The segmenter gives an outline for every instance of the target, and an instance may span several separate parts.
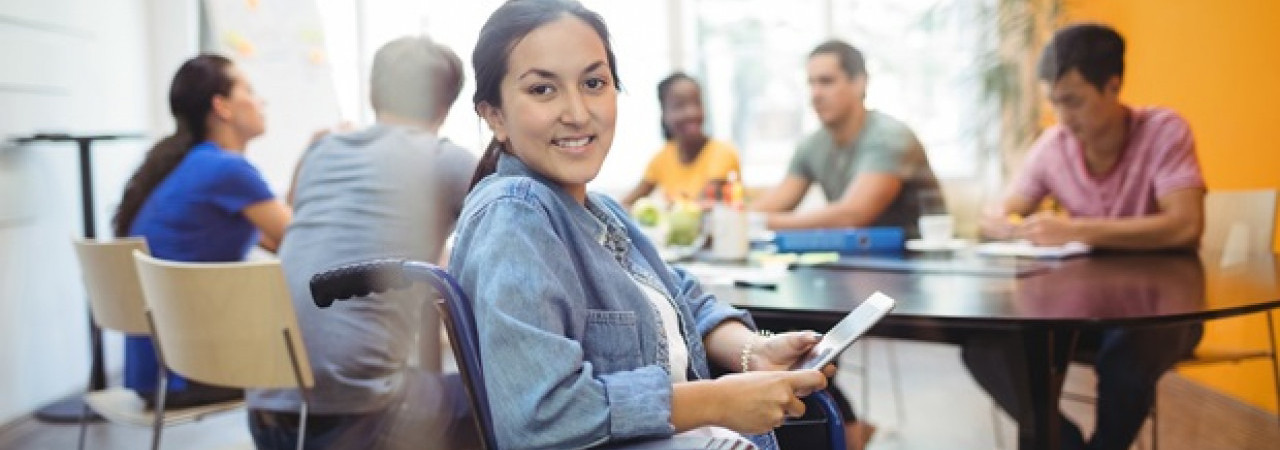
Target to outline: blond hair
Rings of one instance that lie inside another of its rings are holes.
[[[463,64],[459,57],[450,49],[424,36],[401,37],[382,46],[375,54],[371,75],[370,92],[373,109],[377,112],[393,114],[397,116],[428,121],[442,121],[459,94],[464,82]]]

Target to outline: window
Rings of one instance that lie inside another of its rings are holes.
[[[441,130],[442,135],[479,154],[491,138],[487,126],[475,115],[471,100],[475,89],[470,57],[483,22],[502,2],[497,0],[477,0],[466,2],[439,0],[385,0],[353,3],[347,0],[320,0],[321,10],[326,19],[326,28],[343,117],[356,123],[370,123],[374,117],[368,103],[368,78],[373,56],[380,46],[400,36],[425,34],[456,52],[466,65],[466,84]],[[662,143],[655,86],[669,71],[671,58],[668,43],[667,8],[644,2],[621,2],[605,0],[586,0],[584,5],[600,14],[609,26],[623,84],[618,104],[618,124],[611,153],[591,188],[612,193],[623,192],[638,182],[641,175],[637,168],[645,165]]]
[[[993,0],[928,0],[908,2],[882,1],[835,2],[833,9],[834,35],[851,43],[863,51],[868,63],[869,80],[867,105],[904,121],[912,128],[925,147],[936,175],[941,178],[971,178],[979,174],[984,146],[994,146],[999,118],[990,114],[982,92],[985,56],[996,44],[988,31],[995,28],[994,19],[989,18]]]
[[[692,71],[704,79],[712,134],[735,142],[742,154],[745,181],[755,186],[771,186],[782,179],[796,143],[820,126],[810,107],[804,65],[810,50],[829,37],[843,39],[861,50],[867,60],[869,76],[867,105],[908,123],[925,146],[936,174],[942,178],[970,178],[979,176],[985,147],[994,142],[998,119],[992,115],[982,92],[984,54],[996,45],[987,30],[994,26],[989,11],[994,0],[851,1],[805,0],[781,4],[766,0],[685,0],[695,15],[696,38]]]
[[[695,65],[690,70],[701,75],[709,121],[708,134],[732,141],[739,150],[743,168],[743,181],[754,186],[771,186],[782,180],[796,143],[807,133],[818,128],[818,123],[809,106],[804,64],[808,52],[827,35],[825,28],[826,3],[822,1],[808,0],[789,2],[784,9],[779,2],[765,0],[695,0],[691,2],[696,19],[697,36]]]
[[[690,73],[703,83],[709,135],[732,142],[741,151],[744,181],[754,186],[770,186],[781,180],[797,142],[821,126],[810,108],[804,68],[808,53],[820,42],[832,36],[849,41],[865,53],[870,77],[867,104],[909,124],[923,142],[937,175],[944,178],[973,178],[981,174],[986,147],[993,147],[999,123],[982,92],[983,56],[996,45],[987,30],[994,29],[990,11],[995,0],[846,1],[826,0],[797,0],[784,5],[772,0],[668,0],[664,2],[630,2],[587,0],[582,3],[601,14],[609,24],[624,90],[619,97],[618,125],[612,152],[591,188],[621,194],[639,181],[643,167],[662,144],[655,84],[676,68]],[[469,58],[481,25],[502,1],[389,0],[354,2],[347,0],[320,0],[343,117],[356,123],[371,123],[367,82],[372,56],[381,45],[397,37],[424,33],[455,51],[466,63],[467,83],[440,133],[478,154],[490,139],[486,125],[474,114],[471,101],[475,86]]]

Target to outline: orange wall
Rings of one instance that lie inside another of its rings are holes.
[[[1165,105],[1182,113],[1190,121],[1197,143],[1198,155],[1209,189],[1280,188],[1280,25],[1280,0],[1235,0],[1228,2],[1204,0],[1065,0],[1069,21],[1094,20],[1112,24],[1127,40],[1126,74],[1121,97],[1132,105]],[[1278,410],[1268,361],[1183,371],[1187,376],[1273,412]],[[1266,346],[1266,324],[1259,316],[1210,323],[1202,346]],[[1280,233],[1278,229],[1275,249],[1280,251]]]

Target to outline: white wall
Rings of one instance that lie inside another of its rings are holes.
[[[109,235],[109,220],[125,181],[155,136],[168,131],[163,108],[163,88],[179,62],[195,50],[195,1],[133,0],[5,0],[0,1],[0,86],[0,170],[0,424],[84,387],[88,372],[87,306],[68,238],[81,234],[77,153],[72,143],[12,145],[7,138],[42,131],[82,133],[141,132],[147,139],[96,145],[93,151],[98,235]],[[113,336],[107,343],[108,371],[118,371],[121,349],[118,338]]]

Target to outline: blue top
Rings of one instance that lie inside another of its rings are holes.
[[[753,328],[749,316],[706,293],[692,276],[663,262],[654,247],[614,200],[591,192],[585,206],[514,157],[503,154],[496,174],[485,178],[467,198],[460,218],[449,268],[474,304],[485,380],[499,448],[575,448],[635,437],[669,435],[675,431],[670,423],[672,386],[669,373],[667,336],[657,310],[633,278],[664,294],[675,308],[689,354],[688,380],[705,379],[711,377],[702,338],[724,320],[739,320]]]
[[[241,261],[258,239],[257,230],[242,212],[248,205],[272,199],[273,195],[259,173],[242,155],[221,149],[211,142],[207,141],[194,146],[180,164],[155,189],[149,196],[130,227],[130,235],[145,237],[152,255],[161,259],[188,262],[224,262]]]
[[[258,239],[258,231],[242,212],[248,205],[272,199],[273,195],[259,173],[242,155],[222,149],[212,142],[206,141],[194,146],[179,164],[149,195],[130,227],[130,235],[145,237],[152,255],[161,259],[188,262],[230,262],[242,260]],[[138,391],[149,392],[156,390],[158,365],[150,338],[133,336],[126,339],[125,386]],[[187,384],[180,377],[170,376],[171,391],[183,390]]]

